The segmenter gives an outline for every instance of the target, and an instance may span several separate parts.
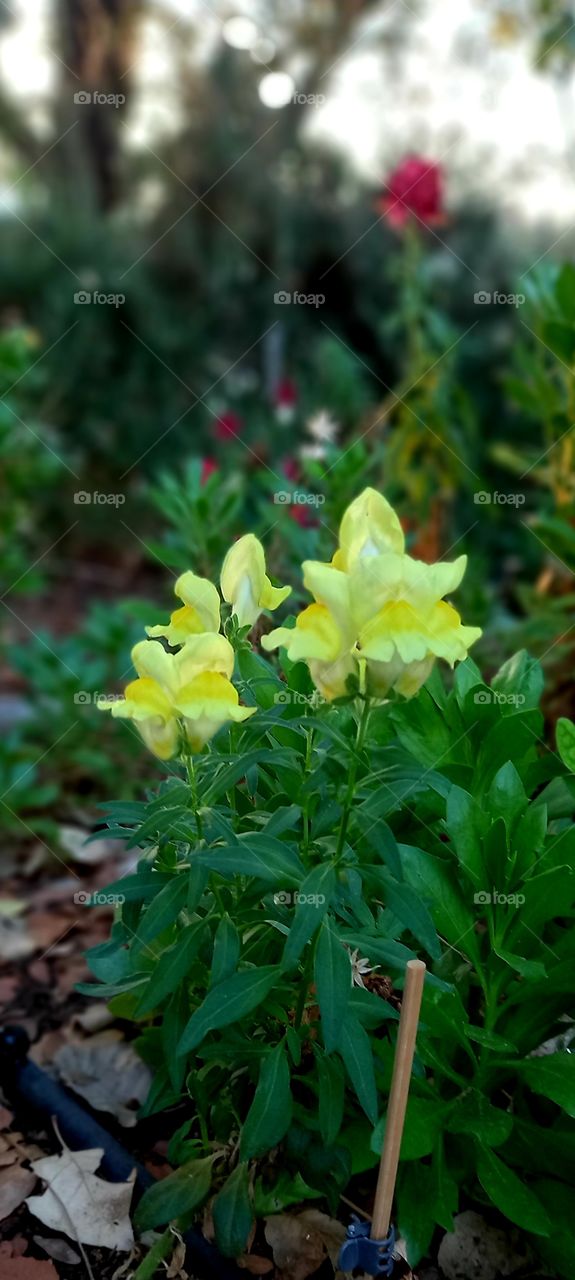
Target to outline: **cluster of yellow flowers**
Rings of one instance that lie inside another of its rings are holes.
[[[369,487],[346,510],[340,526],[339,545],[330,564],[311,560],[303,563],[304,584],[315,600],[299,615],[294,628],[280,627],[261,639],[266,651],[285,645],[291,661],[305,660],[316,687],[328,702],[347,693],[350,676],[363,692],[383,698],[392,687],[405,697],[412,697],[426,680],[438,656],[453,664],[466,657],[469,646],[482,634],[479,628],[463,626],[458,612],[443,598],[459,586],[466,568],[465,555],[453,562],[429,565],[407,556],[400,520],[384,497]],[[214,584],[188,571],[177,580],[174,592],[183,605],[172,613],[168,624],[145,628],[151,640],[165,640],[176,652],[169,652],[162,643],[142,641],[131,651],[138,678],[127,686],[124,699],[100,704],[115,716],[133,720],[151,752],[166,760],[186,749],[199,752],[224,723],[245,721],[256,709],[241,706],[233,683],[234,649],[220,630],[220,597]],[[226,554],[220,577],[221,593],[241,627],[253,625],[262,611],[276,609],[290,593],[291,587],[274,588],[266,575],[264,551],[256,536],[249,534],[239,539]]]
[[[220,599],[217,589],[211,582],[188,571],[176,580],[175,593],[183,605],[171,614],[169,623],[145,628],[151,640],[137,643],[132,651],[132,661],[139,677],[128,685],[123,699],[98,703],[102,709],[111,710],[113,716],[133,720],[148,748],[161,759],[169,759],[185,750],[200,751],[224,723],[242,721],[254,714],[255,708],[242,707],[231,679],[234,666],[234,650],[228,639],[220,631]],[[266,575],[263,547],[253,534],[248,534],[233,545],[225,557],[220,580],[222,597],[230,604],[240,626],[252,625],[263,609],[275,609],[290,593],[291,588],[274,588]],[[170,652],[154,640],[164,638],[178,652]]]
[[[463,555],[452,563],[427,564],[415,560],[405,553],[405,540],[398,517],[384,497],[369,487],[346,509],[339,531],[339,546],[330,564],[314,561],[303,562],[304,584],[316,601],[300,613],[293,631],[282,626],[261,639],[265,650],[285,646],[291,660],[306,660],[315,685],[328,701],[346,693],[349,676],[354,677],[364,691],[382,698],[392,687],[405,697],[414,696],[429,675],[437,656],[451,664],[466,657],[468,649],[480,636],[480,628],[463,626],[458,612],[442,598],[460,585],[468,559]]]

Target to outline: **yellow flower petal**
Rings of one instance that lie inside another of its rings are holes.
[[[255,622],[261,611],[259,604],[264,586],[265,572],[265,559],[262,545],[253,534],[247,534],[236,542],[226,554],[221,571],[220,584],[223,597],[231,606],[240,626],[251,625]]]
[[[386,551],[403,552],[405,543],[404,535],[398,516],[384,497],[375,490],[367,487],[348,507],[342,519],[339,534],[339,544],[340,554],[337,559],[336,567],[350,571],[360,562],[369,557]]]
[[[274,588],[265,573],[265,559],[263,547],[257,538],[252,534],[247,534],[236,542],[227,553],[221,571],[220,584],[223,597],[230,604],[240,626],[253,625],[263,609],[274,610],[292,592],[290,587]]]
[[[230,678],[233,671],[235,658],[233,649],[226,637],[220,634],[210,632],[189,637],[180,651],[174,655],[174,664],[177,677],[177,689],[181,688],[203,672],[214,672]]]
[[[279,587],[274,587],[267,576],[265,576],[260,601],[261,608],[272,611],[278,607],[290,595],[292,590],[291,586]]]
[[[175,665],[175,655],[168,653],[164,648],[162,644],[155,640],[140,641],[133,647],[131,656],[134,667],[140,677],[149,677],[157,682],[169,696],[175,692],[178,683]]]
[[[192,571],[187,571],[177,579],[174,589],[176,595],[183,601],[184,605],[195,611],[199,624],[197,628],[198,632],[208,631],[218,632],[220,627],[220,601],[217,589],[209,580],[196,576]]]

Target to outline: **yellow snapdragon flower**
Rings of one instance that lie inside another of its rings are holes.
[[[188,637],[206,632],[220,632],[220,601],[217,589],[210,581],[187,571],[178,578],[174,587],[175,594],[183,602],[183,606],[171,614],[169,624],[146,627],[146,633],[151,637],[163,637],[174,647],[184,643]]]
[[[98,703],[100,709],[111,710],[113,717],[133,720],[148,748],[161,759],[170,759],[187,746],[197,753],[227,721],[240,722],[253,715],[256,709],[240,706],[238,694],[231,681],[234,664],[234,651],[225,636],[208,632],[189,637],[177,654],[168,653],[161,644],[152,640],[139,642],[132,650],[132,661],[139,677],[126,687],[124,699]]]
[[[253,625],[263,609],[275,610],[291,592],[291,587],[274,588],[267,577],[264,550],[258,539],[252,534],[247,534],[234,543],[227,553],[222,567],[220,581],[221,590],[224,600],[231,605],[240,627]]]
[[[463,626],[456,610],[442,598],[459,586],[467,564],[465,555],[451,564],[428,565],[414,560],[404,552],[404,537],[398,517],[382,495],[368,488],[348,507],[341,522],[338,548],[330,565],[310,561],[303,563],[304,584],[316,600],[297,618],[295,629],[281,628],[262,638],[262,646],[268,650],[284,645],[291,660],[304,659],[320,692],[329,700],[347,693],[349,675],[355,675],[363,689],[383,697],[392,687],[405,697],[412,697],[428,677],[438,656],[451,664],[464,659],[470,646],[480,637],[481,629]]]

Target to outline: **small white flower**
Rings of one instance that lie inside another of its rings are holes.
[[[352,985],[365,988],[365,984],[363,978],[376,970],[380,966],[371,966],[369,960],[359,955],[359,951],[357,949],[350,953],[350,957],[352,973]]]
[[[338,423],[330,414],[327,410],[323,409],[317,412],[307,421],[306,426],[308,432],[312,439],[320,443],[333,443],[336,441],[340,428]]]

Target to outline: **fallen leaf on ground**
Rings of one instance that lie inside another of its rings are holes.
[[[99,1002],[93,1001],[86,1009],[74,1016],[72,1020],[73,1026],[79,1026],[84,1032],[94,1033],[100,1031],[111,1024],[114,1020],[114,1016],[107,1007],[104,1002]]]
[[[62,1233],[79,1243],[126,1251],[132,1248],[134,1241],[129,1215],[129,1209],[134,1185],[135,1171],[127,1182],[109,1183],[94,1175],[104,1154],[102,1148],[74,1152],[65,1147],[61,1154],[42,1158],[33,1162],[34,1173],[48,1184],[43,1195],[28,1196],[26,1202],[31,1212],[48,1228]]]
[[[511,1227],[507,1231],[492,1225],[480,1214],[472,1210],[466,1210],[454,1218],[454,1231],[443,1236],[438,1250],[438,1262],[448,1280],[466,1280],[472,1274],[478,1280],[499,1280],[514,1273],[529,1261],[531,1254],[529,1246],[519,1231]]]
[[[42,1261],[26,1256],[8,1258],[0,1257],[0,1280],[58,1280],[58,1274],[51,1261]]]
[[[274,1261],[285,1280],[305,1280],[321,1266],[333,1246],[333,1234],[335,1226],[340,1228],[340,1243],[345,1236],[345,1229],[339,1224],[335,1223],[331,1226],[333,1220],[318,1211],[306,1211],[299,1215],[280,1214],[265,1218],[265,1237],[272,1250]],[[329,1238],[330,1244],[329,1252],[326,1242]],[[309,1221],[310,1213],[315,1216]]]
[[[13,1001],[20,986],[20,979],[15,976],[6,976],[0,979],[0,1006],[4,1007]]]
[[[116,1032],[108,1032],[84,1042],[70,1043],[59,1050],[54,1060],[57,1071],[66,1084],[98,1110],[112,1113],[124,1127],[133,1127],[137,1121],[136,1110],[144,1101],[148,1094],[152,1078],[149,1068],[144,1064],[130,1044],[118,1039]]]
[[[272,1270],[274,1265],[271,1259],[252,1254],[245,1254],[238,1257],[237,1262],[239,1267],[246,1270],[253,1275],[259,1276],[267,1274]]]
[[[29,932],[27,925],[24,920],[0,914],[0,959],[4,961],[13,961],[28,958],[36,949],[36,944]]]
[[[1,1105],[0,1106],[0,1131],[9,1127],[14,1118],[13,1113],[7,1108]]]
[[[87,840],[91,833],[83,828],[70,825],[64,825],[59,829],[58,836],[60,845],[75,861],[85,865],[96,865],[107,860],[113,856],[117,848],[116,842],[108,838],[103,837],[86,844]]]
[[[70,1265],[74,1265],[78,1264],[82,1261],[81,1256],[64,1241],[58,1238],[47,1238],[37,1235],[33,1235],[33,1242],[47,1253],[49,1257]]]
[[[22,1235],[16,1235],[9,1240],[0,1243],[0,1256],[12,1258],[21,1256],[26,1253],[28,1246],[28,1242]]]
[[[18,1165],[16,1168],[12,1166],[0,1171],[0,1221],[4,1220],[21,1204],[34,1188],[36,1181],[36,1175]]]

